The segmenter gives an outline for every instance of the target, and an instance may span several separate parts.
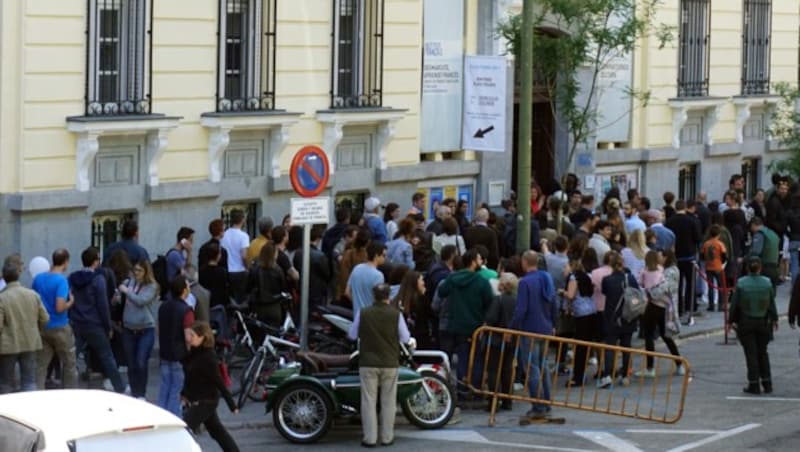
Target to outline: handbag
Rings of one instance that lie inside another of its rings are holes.
[[[578,318],[583,317],[594,314],[597,312],[596,306],[592,298],[590,297],[577,296],[571,303],[572,311],[574,317]]]

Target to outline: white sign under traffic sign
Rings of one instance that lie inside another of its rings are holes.
[[[304,225],[307,224],[311,225],[316,224],[328,224],[330,220],[329,197],[316,197],[312,198],[291,198],[291,216],[292,224]]]
[[[462,145],[465,150],[500,152],[506,151],[506,105],[507,81],[506,77],[507,63],[506,58],[501,56],[467,56],[465,60],[464,83],[464,108]]]

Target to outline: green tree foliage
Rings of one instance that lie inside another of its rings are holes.
[[[770,171],[789,175],[796,179],[800,179],[800,130],[798,126],[800,122],[800,114],[797,107],[800,100],[800,88],[783,82],[775,85],[775,91],[780,96],[780,100],[774,112],[769,132],[770,136],[778,140],[784,148],[790,152],[788,158],[780,160],[773,160],[769,166]]]
[[[663,47],[673,39],[673,28],[654,24],[655,13],[663,0],[534,0],[537,8],[535,27],[537,31],[533,46],[536,79],[543,81],[548,93],[553,114],[565,122],[569,130],[571,141],[567,162],[568,169],[579,145],[584,145],[597,131],[598,118],[597,101],[599,76],[616,57],[630,53],[635,49],[641,38],[652,37]],[[508,42],[507,51],[518,57],[521,45],[522,15],[515,15],[498,25],[497,33]],[[631,87],[626,87],[628,94],[644,106],[649,99],[649,93],[636,91]],[[584,87],[578,79],[578,71],[585,68],[589,73],[589,85]]]

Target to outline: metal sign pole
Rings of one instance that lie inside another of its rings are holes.
[[[309,308],[310,265],[310,248],[311,224],[303,224],[303,235],[302,254],[303,258],[301,272],[301,325],[300,346],[302,351],[308,351],[308,330]]]

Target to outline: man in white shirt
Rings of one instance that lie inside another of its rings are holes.
[[[239,303],[245,301],[245,291],[247,280],[247,253],[250,243],[250,238],[248,234],[242,230],[245,220],[245,215],[243,211],[239,209],[233,209],[230,214],[230,222],[231,226],[226,230],[220,243],[223,248],[227,251],[229,276],[231,285],[231,295]]]

